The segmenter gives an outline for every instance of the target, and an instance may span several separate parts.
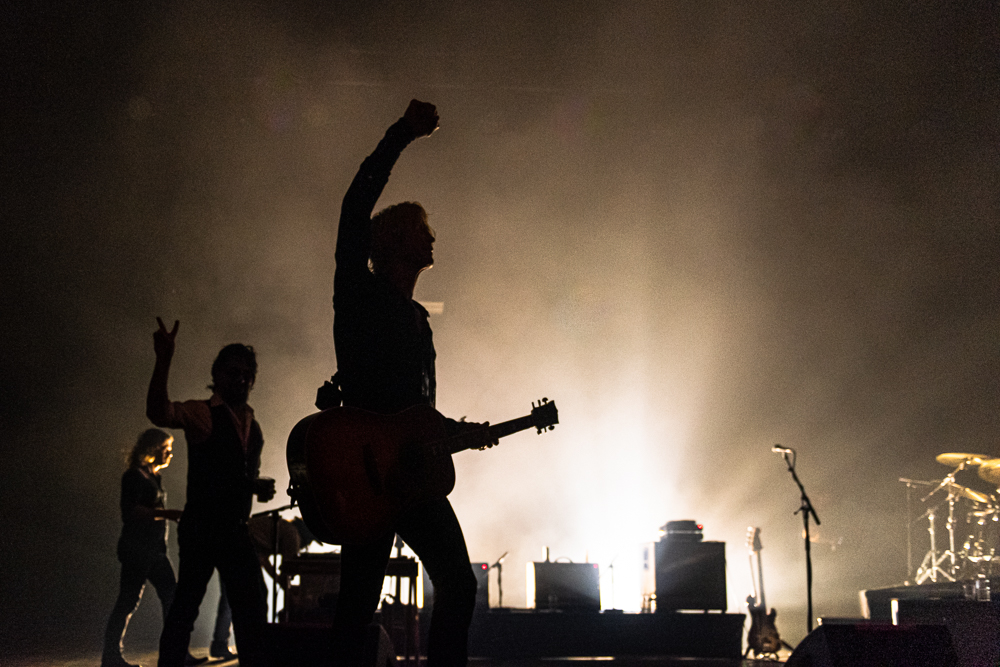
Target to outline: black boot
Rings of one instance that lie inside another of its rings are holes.
[[[237,654],[231,651],[228,642],[213,642],[210,645],[209,654],[213,659],[229,661],[237,658]]]
[[[112,656],[105,655],[102,659],[101,667],[142,667],[139,665],[135,665],[128,662],[119,654]]]

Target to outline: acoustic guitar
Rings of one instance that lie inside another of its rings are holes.
[[[290,479],[289,495],[299,504],[306,525],[318,539],[331,544],[367,543],[390,530],[401,513],[411,506],[424,500],[447,496],[455,485],[455,471],[450,455],[468,449],[485,449],[501,438],[534,427],[540,433],[553,429],[559,420],[555,403],[543,398],[529,415],[487,427],[472,426],[456,435],[446,435],[444,417],[430,406],[418,405],[393,415],[382,415],[351,407],[335,407],[307,416],[291,430],[286,450]]]
[[[754,587],[754,594],[747,597],[748,611],[751,617],[751,624],[747,640],[748,644],[747,653],[752,650],[755,656],[768,655],[776,655],[778,651],[785,643],[781,639],[775,625],[776,610],[772,609],[768,613],[764,591],[761,552],[763,547],[760,538],[760,528],[749,527],[747,537],[747,544],[749,551],[751,577]],[[754,563],[756,556],[756,574]]]

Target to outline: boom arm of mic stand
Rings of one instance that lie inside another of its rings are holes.
[[[819,518],[805,490],[803,485],[797,476],[793,463],[789,461],[787,457],[784,457],[789,470],[795,482],[800,490],[801,498],[801,506],[799,511],[804,511],[811,515],[817,525],[821,525]]]

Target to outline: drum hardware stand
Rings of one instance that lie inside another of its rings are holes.
[[[979,576],[983,576],[982,569],[992,570],[993,562],[1000,559],[991,544],[992,540],[986,533],[985,524],[988,519],[1000,520],[1000,510],[995,497],[956,483],[957,472],[974,467],[978,468],[978,477],[995,485],[1000,484],[1000,458],[991,458],[984,454],[947,452],[934,457],[937,462],[953,470],[939,482],[925,482],[900,478],[907,486],[907,567],[910,574],[912,549],[911,534],[913,523],[927,517],[930,548],[915,575],[915,583],[921,584],[927,581],[937,582],[939,577],[952,583],[961,578],[967,578],[973,566]],[[935,514],[942,506],[940,502],[926,510],[919,518],[910,520],[911,489],[918,485],[925,485],[934,487],[920,502],[925,503],[941,489],[947,489],[948,516],[947,520],[948,549],[940,552],[936,549]],[[963,499],[973,502],[973,510],[965,514],[964,524],[969,524],[971,534],[962,538],[961,552],[956,545],[956,532],[960,527],[956,519],[956,505]]]
[[[954,568],[954,551],[945,551],[938,557],[936,547],[935,518],[936,507],[927,510],[918,520],[926,516],[929,521],[928,527],[930,542],[930,549],[925,556],[920,567],[918,568],[915,580],[917,584],[921,584],[928,580],[936,582],[939,574],[950,581],[955,581],[954,577],[941,567],[942,563],[950,557]]]
[[[919,486],[935,486],[936,482],[899,478],[899,481],[906,484],[906,506],[907,528],[907,578],[906,582],[908,586],[913,577],[912,542],[912,526],[914,522],[922,519],[924,515],[915,519],[910,519],[912,512],[912,506],[911,502],[913,489]]]
[[[930,492],[920,502],[927,502],[939,489],[948,488],[947,504],[948,508],[947,530],[949,537],[949,548],[938,557],[936,547],[935,522],[935,513],[936,507],[928,510],[925,514],[929,520],[930,549],[925,556],[916,576],[916,583],[920,584],[929,579],[933,582],[937,582],[938,573],[949,581],[954,582],[958,567],[955,550],[955,526],[954,509],[957,498],[954,490],[956,474],[965,468],[967,461],[963,461],[950,473]],[[950,565],[947,570],[940,566],[946,561],[950,561]]]

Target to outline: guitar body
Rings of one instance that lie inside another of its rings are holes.
[[[555,403],[543,398],[528,415],[497,424],[471,424],[450,436],[446,433],[444,417],[430,406],[418,405],[393,415],[382,415],[351,407],[336,407],[304,417],[290,432],[286,452],[290,481],[289,493],[298,504],[307,527],[321,541],[332,544],[362,544],[370,542],[392,530],[399,516],[409,507],[427,500],[446,497],[455,486],[455,469],[450,455],[468,449],[490,448],[501,438],[532,427],[540,434],[558,425],[558,412]]]
[[[776,610],[772,609],[769,614],[764,606],[755,606],[752,596],[748,601],[748,611],[751,617],[751,625],[747,639],[749,649],[752,649],[756,656],[764,654],[776,654],[783,644],[775,624]]]
[[[322,541],[334,544],[367,543],[391,530],[397,518],[407,507],[428,499],[448,496],[455,485],[455,469],[450,456],[431,455],[429,444],[445,439],[444,418],[430,406],[415,406],[397,414],[382,415],[351,407],[332,408],[309,416],[299,422],[290,434],[286,452],[293,489],[307,527]]]

